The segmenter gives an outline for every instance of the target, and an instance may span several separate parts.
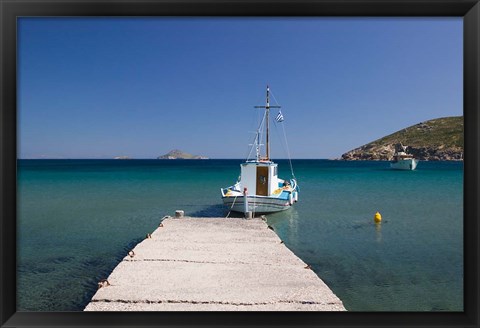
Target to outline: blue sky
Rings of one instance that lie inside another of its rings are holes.
[[[408,126],[433,118],[463,115],[463,23],[461,18],[320,18],[19,18],[18,30],[18,153],[20,158],[109,158],[122,155],[138,158],[154,158],[174,149],[215,158],[245,158],[258,120],[258,110],[252,107],[263,103],[267,83],[283,112],[291,158],[338,158],[345,152]],[[272,158],[287,158],[284,148],[274,140],[272,144]],[[272,140],[284,134],[273,125]]]

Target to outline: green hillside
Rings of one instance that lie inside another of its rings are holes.
[[[407,151],[422,160],[458,160],[463,158],[464,138],[464,131],[463,116],[455,116],[435,119],[419,123],[396,132],[350,151],[342,155],[342,159],[349,160],[390,160],[393,155],[396,144],[402,144],[407,147]]]
[[[464,135],[463,116],[458,116],[456,117],[450,117],[434,119],[414,125],[372,142],[371,145],[381,145],[395,143],[403,143],[401,144],[417,148],[426,147],[459,147],[463,149],[464,145]]]

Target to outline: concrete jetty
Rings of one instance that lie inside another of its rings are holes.
[[[249,219],[233,218],[194,218],[186,217],[176,218],[168,217],[163,220],[158,228],[126,255],[106,280],[99,283],[99,288],[84,311],[345,311],[342,302],[316,274],[300,259],[291,252],[262,218]]]

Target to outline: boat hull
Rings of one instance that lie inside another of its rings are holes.
[[[248,206],[248,211],[256,213],[272,213],[287,210],[293,205],[289,201],[284,199],[267,197],[257,196],[247,196]],[[240,196],[236,197],[222,197],[223,202],[226,207],[231,211],[243,213],[245,212],[244,196]]]
[[[401,160],[393,162],[390,163],[390,167],[393,169],[400,170],[415,170],[417,166],[418,162],[418,160],[416,159],[403,159],[405,160]]]

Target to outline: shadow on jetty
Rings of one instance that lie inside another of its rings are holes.
[[[184,213],[188,216],[197,217],[224,217],[229,213],[227,212],[225,207],[221,204],[217,204],[213,205],[208,205],[205,207],[199,210],[195,211],[191,213]]]
[[[242,213],[233,212],[233,211],[229,213],[228,208],[227,208],[222,204],[217,204],[213,205],[209,205],[204,208],[201,209],[191,213],[185,212],[186,216],[197,217],[203,217],[207,218],[214,217],[228,217],[239,218],[240,218],[244,217]]]
[[[213,217],[221,217],[242,218],[244,217],[244,214],[239,212],[229,211],[229,209],[222,204],[218,204],[214,205],[209,205],[204,208],[190,213],[185,209],[185,216],[210,218]],[[263,213],[255,213],[255,217],[258,218],[262,216],[265,216],[270,219],[271,218],[277,220],[293,220],[298,219],[298,213],[295,209],[291,208],[291,209],[284,211],[273,213],[261,214]]]

